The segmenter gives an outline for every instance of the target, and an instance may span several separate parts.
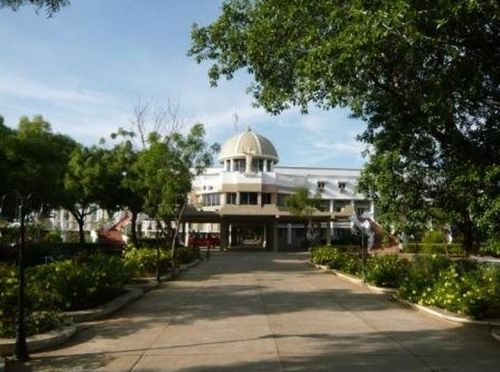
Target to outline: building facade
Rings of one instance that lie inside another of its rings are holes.
[[[313,194],[318,194],[321,200],[318,209],[312,217],[316,241],[329,244],[350,231],[352,227],[350,217],[354,214],[374,214],[373,202],[367,200],[355,190],[360,171],[356,169],[293,167],[280,166],[278,153],[270,140],[249,130],[232,137],[223,144],[219,156],[219,167],[207,169],[205,173],[195,178],[190,196],[191,208],[186,211],[184,232],[186,237],[192,232],[220,233],[220,244],[222,248],[252,246],[270,250],[297,250],[305,247],[306,239],[305,220],[291,214],[286,207],[286,199],[300,187],[305,187]]]

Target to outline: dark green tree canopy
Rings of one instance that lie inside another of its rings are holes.
[[[486,153],[498,155],[499,112],[500,4],[494,0],[448,2],[431,0],[358,1],[344,2],[334,1],[229,0],[224,2],[220,18],[207,27],[193,26],[191,53],[198,61],[213,61],[209,74],[211,83],[215,85],[222,75],[230,79],[236,71],[244,68],[254,76],[255,83],[249,88],[257,102],[272,113],[278,113],[292,105],[298,105],[305,111],[312,102],[322,107],[349,106],[355,114],[366,119],[369,125],[362,138],[370,143],[377,142],[379,146],[392,148],[396,140],[400,146],[410,149],[418,147],[420,141],[434,140],[446,151],[453,151],[455,156],[479,157]],[[394,130],[400,134],[395,139]]]

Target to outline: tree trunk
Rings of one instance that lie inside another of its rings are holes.
[[[467,256],[470,256],[470,254],[474,253],[474,237],[473,224],[469,216],[465,216],[463,223],[462,229],[463,239],[463,244],[465,252]]]
[[[79,244],[83,245],[84,244],[85,244],[84,224],[84,218],[82,217],[80,218],[78,218],[77,221],[79,229]]]
[[[140,245],[137,233],[137,221],[138,215],[137,211],[133,210],[130,212],[132,213],[131,224],[131,237],[132,243],[136,246],[134,247],[140,248]]]

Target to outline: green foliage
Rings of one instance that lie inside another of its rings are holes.
[[[325,265],[330,268],[343,271],[347,273],[353,274],[357,274],[359,272],[361,265],[359,258],[351,254],[343,252],[343,251],[337,248],[326,246],[322,247],[316,247],[311,250],[311,262],[316,264]]]
[[[491,237],[488,241],[483,244],[478,252],[482,255],[489,256],[500,257],[500,238],[498,237]]]
[[[497,317],[500,316],[500,269],[493,266],[485,265],[477,265],[475,267],[468,265],[452,264],[438,272],[434,281],[430,282],[425,280],[421,277],[419,278],[420,282],[412,283],[413,287],[418,287],[419,291],[412,292],[411,297],[413,301],[423,305],[436,306],[461,315],[471,316],[475,318]],[[404,291],[400,294],[406,294]]]
[[[176,262],[180,263],[181,264],[186,264],[194,261],[201,258],[201,253],[200,248],[196,246],[191,246],[193,247],[177,247],[175,251]]]
[[[369,283],[377,286],[384,287],[397,288],[409,269],[409,261],[402,259],[395,255],[384,255],[382,256],[375,256],[368,259],[365,271],[365,280]]]
[[[431,255],[433,254],[442,255],[446,254],[446,249],[448,249],[448,253],[452,256],[464,256],[465,254],[464,248],[461,244],[455,243],[450,244],[446,245],[443,243],[410,243],[405,244],[404,253],[411,253],[426,254]]]
[[[33,296],[37,296],[38,307],[45,309],[77,310],[94,307],[107,301],[121,292],[124,284],[131,278],[132,273],[131,268],[126,265],[125,261],[118,257],[112,257],[101,255],[94,255],[89,257],[84,261],[78,262],[67,260],[41,265],[28,270],[27,275],[30,290]]]
[[[429,230],[424,233],[421,242],[425,244],[443,244],[444,242],[443,240],[443,236],[442,232],[434,230]]]
[[[123,256],[128,265],[133,269],[136,275],[154,275],[156,272],[157,254],[156,247],[152,245],[147,246],[143,245],[140,249],[133,246],[128,247],[123,251]],[[175,254],[176,262],[180,264],[186,264],[200,258],[200,251],[199,247],[184,247],[180,246],[175,248]],[[159,266],[161,275],[165,273],[171,268],[171,251],[163,246],[159,249],[160,257],[160,262]]]
[[[0,338],[11,338],[15,337],[15,333],[17,321],[17,301],[19,288],[16,271],[13,266],[0,267]],[[33,286],[29,285],[27,289],[26,308],[26,315],[25,322],[27,335],[31,335],[44,332],[55,328],[61,324],[63,320],[61,313],[56,310],[43,309],[40,302],[38,294],[34,292]]]
[[[134,270],[135,275],[152,275],[156,272],[157,262],[157,252],[154,246],[150,247],[142,247],[140,248],[130,247],[124,250],[123,256],[128,265]],[[159,262],[159,266],[160,274],[163,274],[167,272],[171,265],[171,251],[160,247],[159,252],[160,257]]]

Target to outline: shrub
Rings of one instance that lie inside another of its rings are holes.
[[[429,230],[427,231],[426,231],[422,238],[421,242],[424,244],[440,244],[444,243],[442,231],[433,230]]]
[[[441,271],[447,268],[451,265],[451,261],[447,257],[433,255],[433,256],[422,257],[418,256],[415,261],[413,261],[406,275],[400,285],[398,291],[398,295],[412,302],[418,302],[424,291],[436,281],[440,271]]]
[[[337,248],[325,246],[323,247],[317,247],[312,250],[311,255],[311,261],[315,264],[322,265],[326,265],[332,268],[340,268],[340,262],[342,254]]]
[[[186,247],[178,246],[180,247],[176,247],[175,253],[176,263],[179,264],[186,264],[192,262],[201,257],[201,253],[200,248],[196,246]]]
[[[311,261],[316,264],[325,265],[333,269],[340,270],[352,274],[358,274],[360,267],[360,261],[358,257],[353,254],[345,252],[337,248],[326,246],[322,247],[318,247],[314,248],[311,252]]]
[[[382,256],[377,256],[370,258],[367,262],[365,270],[365,280],[370,283],[377,286],[395,288],[399,287],[400,283],[408,271],[409,267],[409,261],[402,259],[395,255],[384,255]]]
[[[92,255],[85,261],[77,262],[70,260],[60,261],[34,267],[27,271],[30,288],[33,296],[37,296],[38,307],[45,309],[77,310],[94,307],[111,299],[123,291],[122,286],[131,278],[131,269],[122,258],[100,255]]]
[[[426,305],[436,306],[461,315],[467,315],[476,318],[495,317],[500,315],[500,273],[499,269],[489,266],[482,265],[475,269],[467,271],[458,265],[452,265],[440,273],[436,282],[425,290],[420,299],[419,303]]]
[[[481,246],[479,252],[482,255],[487,255],[496,257],[500,257],[500,237],[491,237],[488,241]]]
[[[18,307],[17,300],[19,287],[15,267],[0,267],[0,338],[11,338],[15,337],[16,326],[17,322]],[[43,311],[40,301],[38,301],[40,294],[35,293],[32,283],[29,280],[27,283],[25,305],[25,322],[27,336],[48,331],[55,328],[61,324],[63,318],[61,313],[57,311]]]
[[[151,247],[137,248],[132,247],[124,250],[123,255],[124,259],[134,272],[137,275],[151,275],[156,272],[157,260],[157,252],[155,248]],[[161,273],[166,273],[171,266],[170,260],[171,256],[170,250],[161,248],[159,251],[160,255],[159,268]]]

